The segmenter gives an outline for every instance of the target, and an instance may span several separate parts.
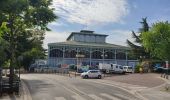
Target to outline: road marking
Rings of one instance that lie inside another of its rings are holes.
[[[87,100],[85,99],[79,95],[73,95],[75,96],[71,96],[76,100]]]
[[[55,97],[55,100],[67,100],[63,97]]]
[[[88,96],[95,100],[105,100],[93,94],[89,94]]]
[[[101,93],[100,95],[101,95],[112,100],[122,100],[118,98],[105,93]]]
[[[128,97],[128,96],[116,93],[117,94],[113,94],[123,99],[126,99],[131,100],[133,98]]]

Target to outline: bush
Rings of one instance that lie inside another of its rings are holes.
[[[139,70],[141,66],[142,65],[138,64],[135,66],[135,72],[138,73],[139,73]]]
[[[75,65],[70,65],[69,68],[71,70],[77,70],[77,66]]]

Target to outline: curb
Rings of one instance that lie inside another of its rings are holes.
[[[22,91],[23,91],[21,95],[23,96],[23,98],[22,96],[23,100],[32,100],[32,98],[29,90],[26,84],[21,80],[22,87]]]

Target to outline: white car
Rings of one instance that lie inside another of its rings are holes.
[[[101,74],[100,70],[88,70],[87,72],[83,72],[81,75],[82,78],[87,78],[85,79],[90,78],[97,78],[101,79],[102,77],[102,72]]]
[[[123,66],[123,70],[128,73],[132,73],[133,72],[133,68],[130,66]]]

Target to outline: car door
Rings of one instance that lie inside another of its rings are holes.
[[[117,64],[115,67],[115,72],[118,72],[119,70],[118,71],[119,67]]]
[[[89,71],[88,74],[89,77],[93,77],[93,71]]]
[[[94,77],[98,77],[98,71],[94,71],[93,76]]]

